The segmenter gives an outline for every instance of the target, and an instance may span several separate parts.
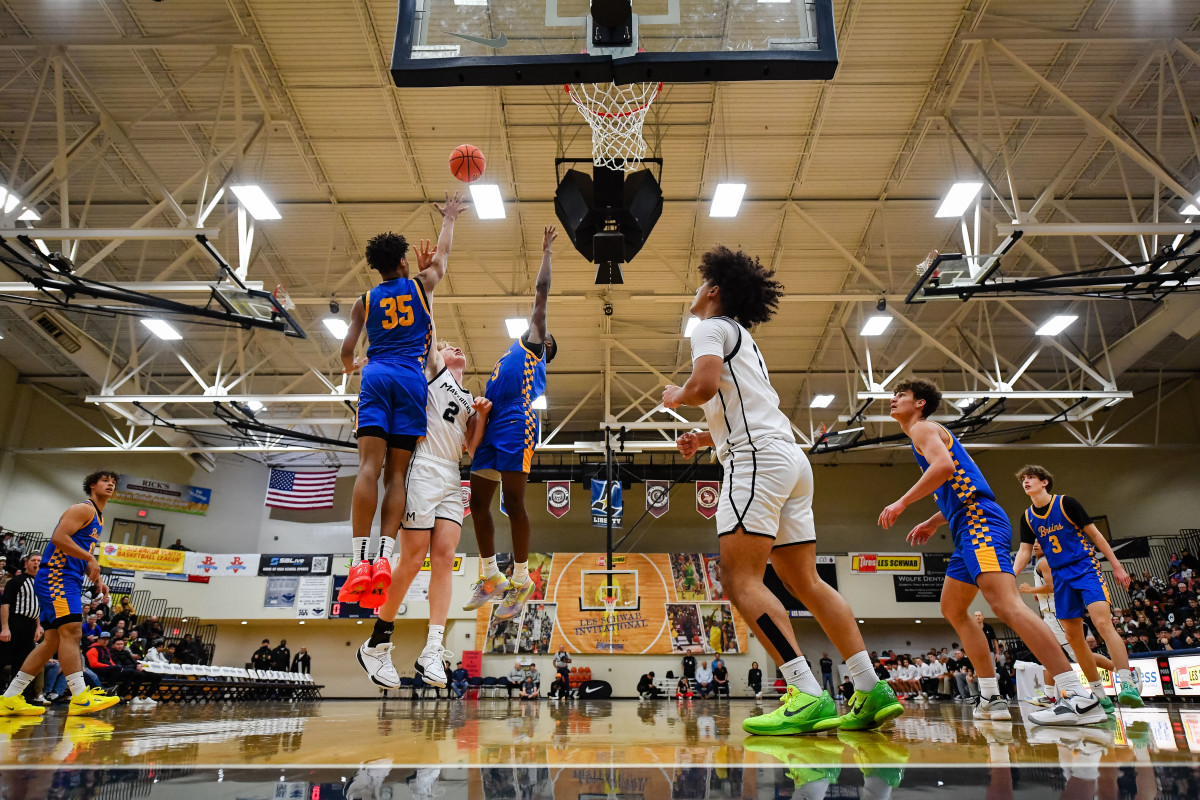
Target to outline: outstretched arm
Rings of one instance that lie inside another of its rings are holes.
[[[433,259],[428,268],[421,269],[417,276],[427,294],[432,293],[445,274],[452,243],[455,220],[466,206],[459,192],[456,191],[453,197],[446,195],[445,204],[441,206],[434,203],[434,207],[443,218],[442,228],[436,246]]]
[[[1022,542],[1013,563],[1013,572],[1017,575],[1021,574],[1031,560],[1033,547],[1031,543],[1027,542]]]
[[[351,314],[351,322],[347,333],[342,342],[340,353],[344,373],[348,374],[364,366],[367,362],[365,357],[355,358],[354,353],[358,340],[365,325],[366,310],[361,296],[354,304]]]
[[[902,511],[914,502],[931,494],[941,485],[951,478],[955,472],[953,461],[941,437],[940,430],[936,425],[922,420],[916,423],[910,435],[914,444],[920,452],[924,454],[929,465],[922,476],[904,496],[883,510],[877,522],[885,529],[891,528]]]
[[[476,397],[473,406],[475,412],[468,421],[464,448],[467,453],[473,457],[476,449],[484,434],[492,405],[491,401],[484,397]]]
[[[1102,553],[1112,566],[1114,579],[1124,588],[1128,588],[1131,578],[1120,563],[1107,540],[1093,523],[1089,523],[1083,530],[1088,537],[1093,543],[1096,549]]]
[[[425,365],[425,376],[427,380],[432,380],[444,367],[445,363],[438,346],[436,325],[431,319],[431,327],[430,342]]]
[[[551,286],[551,275],[552,245],[558,235],[555,226],[551,225],[544,228],[542,258],[535,286],[535,299],[530,321],[530,328],[527,338],[530,344],[537,344],[545,342],[547,327],[548,294]]]

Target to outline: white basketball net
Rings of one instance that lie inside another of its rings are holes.
[[[646,143],[642,136],[642,129],[647,111],[662,89],[662,82],[620,85],[612,84],[586,84],[564,85],[565,89],[591,128],[594,165],[633,172],[646,154]]]
[[[608,616],[614,616],[618,598],[615,594],[613,594],[604,596],[602,600],[604,607],[604,613]]]

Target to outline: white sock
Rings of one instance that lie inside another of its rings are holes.
[[[869,692],[873,689],[879,679],[872,665],[868,654],[865,650],[857,653],[846,659],[846,663],[856,691]]]
[[[85,692],[87,688],[82,670],[67,675],[67,684],[72,697],[76,697]]]
[[[497,565],[497,560],[495,555],[487,557],[481,557],[481,565],[484,579],[498,575],[499,571]]]
[[[799,655],[798,657],[782,665],[781,670],[788,685],[793,686],[802,693],[817,697],[821,696],[822,688],[815,678],[805,657]]]
[[[1102,680],[1090,681],[1089,686],[1093,695],[1098,699],[1106,696],[1106,692],[1104,684]]]
[[[1078,675],[1072,670],[1054,676],[1054,682],[1059,691],[1060,696],[1064,699],[1069,696],[1080,695],[1084,693],[1083,687],[1079,680]]]
[[[1133,683],[1136,687],[1136,683],[1133,678],[1132,670],[1128,668],[1124,669],[1117,670],[1117,675],[1118,683],[1127,683],[1125,682]]]
[[[3,696],[7,698],[15,697],[23,692],[36,677],[22,671],[18,671],[17,675],[13,678]]]
[[[1044,686],[1044,692],[1049,699],[1053,700],[1058,700],[1058,690],[1052,679],[1052,681]]]
[[[436,625],[430,624],[428,627],[427,642],[427,646],[431,644],[442,645],[443,643],[445,625]]]
[[[515,561],[511,580],[515,585],[520,586],[524,584],[529,579],[528,566],[528,561]]]
[[[370,540],[369,537],[354,537],[352,540],[352,558],[354,565],[366,560]]]
[[[396,541],[393,537],[381,536],[380,543],[379,558],[389,560],[392,555]]]
[[[999,695],[998,684],[998,679],[994,676],[990,678],[979,677],[978,682],[979,693],[982,699],[990,699]]]

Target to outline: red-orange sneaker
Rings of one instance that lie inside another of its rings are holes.
[[[391,581],[391,565],[389,560],[381,557],[376,559],[371,568],[371,581],[368,588],[358,600],[360,607],[373,609],[381,607],[386,600]]]
[[[367,609],[379,609],[387,599],[388,589],[374,586],[367,591],[361,594],[358,600],[360,607]]]
[[[372,568],[370,563],[364,560],[352,566],[346,581],[340,590],[338,596],[338,602],[358,602],[361,596],[370,588],[372,581]]]

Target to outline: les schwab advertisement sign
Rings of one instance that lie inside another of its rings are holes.
[[[850,554],[852,571],[858,573],[917,575],[925,574],[922,554],[855,553]]]

